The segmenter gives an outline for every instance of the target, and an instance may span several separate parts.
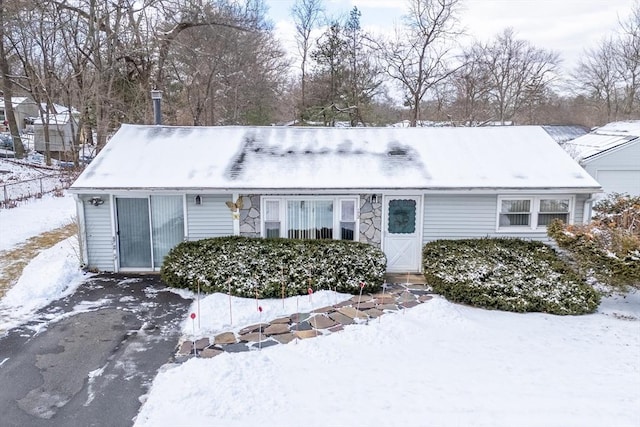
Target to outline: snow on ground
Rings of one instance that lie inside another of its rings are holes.
[[[329,425],[440,426],[640,426],[640,293],[626,297],[624,311],[634,313],[636,320],[624,320],[608,314],[617,307],[615,300],[607,300],[607,312],[584,316],[556,316],[541,314],[519,314],[476,309],[453,304],[439,298],[400,313],[388,314],[366,325],[347,326],[343,332],[246,353],[225,353],[212,359],[193,359],[181,365],[169,365],[158,376],[136,422],[136,426],[203,425],[238,426],[325,426]],[[255,311],[255,305],[247,304],[245,309]]]
[[[520,314],[482,310],[453,304],[439,298],[399,313],[387,314],[365,325],[347,326],[343,332],[245,353],[223,354],[211,359],[193,359],[181,365],[167,365],[156,378],[136,421],[137,426],[209,425],[232,426],[354,425],[415,426],[596,426],[637,427],[640,423],[640,292],[605,298],[597,314],[565,317],[542,314]],[[19,323],[35,309],[74,290],[82,280],[71,238],[45,251],[33,259],[16,285],[0,302],[0,329]],[[254,299],[233,298],[233,325],[229,318],[228,295],[216,294],[200,299],[201,335],[263,320],[315,306],[333,304],[345,296],[318,292],[310,303],[307,296],[284,300],[260,300],[264,314],[260,315]],[[9,247],[47,227],[42,223],[61,224],[67,219],[74,203],[68,198],[32,201],[15,209],[0,211],[3,247]],[[8,214],[25,220],[26,228],[3,226]],[[186,318],[182,328],[186,336],[192,333],[194,324]],[[49,204],[69,199],[68,208],[55,209]],[[191,311],[199,310],[196,301]]]
[[[314,293],[310,296],[291,297],[283,299],[271,299],[259,300],[246,298],[230,297],[226,294],[217,293],[206,296],[202,295],[199,302],[197,294],[186,291],[180,291],[183,297],[194,300],[191,310],[197,317],[193,320],[187,317],[182,326],[183,335],[188,338],[210,337],[223,332],[236,331],[250,325],[268,321],[294,313],[307,313],[315,309],[332,305],[349,299],[354,296],[350,294],[344,294],[322,290]]]
[[[18,207],[10,209],[0,209],[0,251],[9,249],[31,237],[67,224],[73,221],[76,215],[76,210],[73,196],[65,193],[65,197],[56,197],[51,194],[45,194],[40,198],[32,198],[19,202]],[[10,194],[14,186],[21,185],[16,183],[54,173],[55,169],[43,169],[30,167],[29,164],[43,164],[33,154],[29,159],[21,162],[0,159],[0,192],[6,184]],[[20,194],[29,192],[19,189],[15,191]],[[32,185],[32,183],[23,185]]]
[[[65,193],[65,197],[58,197],[48,194],[39,199],[31,199],[21,202],[17,208],[7,209],[0,209],[0,251],[9,249],[29,238],[73,222],[76,215],[75,203],[72,195]]]
[[[89,276],[78,268],[80,263],[78,256],[77,237],[73,236],[38,254],[25,268],[19,280],[0,301],[0,332],[24,323],[32,318],[34,312],[47,305],[52,301],[70,294]]]

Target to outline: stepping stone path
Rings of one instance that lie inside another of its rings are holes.
[[[355,296],[346,301],[330,306],[316,309],[311,313],[295,313],[289,316],[277,318],[269,322],[247,326],[235,332],[224,332],[211,337],[200,338],[194,342],[185,340],[179,347],[175,358],[176,362],[182,362],[192,357],[212,358],[225,352],[233,353],[238,352],[254,351],[280,344],[285,344],[298,339],[308,339],[342,331],[346,325],[364,324],[387,313],[414,307],[432,299],[429,288],[423,285],[409,284],[385,284],[383,293]]]

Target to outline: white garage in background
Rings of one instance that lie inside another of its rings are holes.
[[[588,134],[562,144],[566,151],[570,154],[582,165],[584,169],[600,183],[606,193],[624,193],[634,196],[640,196],[640,121],[624,121],[611,123],[596,129]]]

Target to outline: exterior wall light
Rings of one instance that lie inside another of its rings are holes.
[[[100,197],[93,197],[88,200],[91,205],[96,206],[102,205],[104,202],[104,200]]]

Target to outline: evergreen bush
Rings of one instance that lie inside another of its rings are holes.
[[[365,283],[365,292],[377,292],[384,282],[386,267],[386,258],[380,249],[364,243],[334,240],[263,239],[232,236],[180,243],[168,253],[161,269],[161,278],[169,286],[197,291],[198,283],[202,292],[229,292],[229,284],[233,295],[245,297],[278,298],[283,294],[290,296],[307,294],[309,288],[315,291],[324,289],[356,294],[360,292],[360,284]]]
[[[563,315],[591,313],[596,310],[600,298],[598,293],[571,270],[568,264],[561,260],[552,248],[539,242],[511,239],[483,238],[485,239],[441,240],[428,243],[423,247],[423,270],[427,283],[432,286],[433,290],[452,301],[483,308],[519,312],[543,312]]]

